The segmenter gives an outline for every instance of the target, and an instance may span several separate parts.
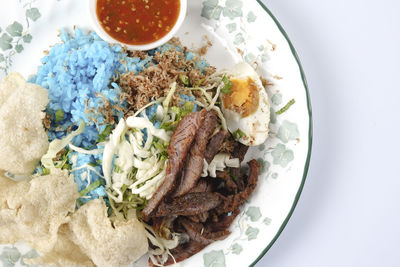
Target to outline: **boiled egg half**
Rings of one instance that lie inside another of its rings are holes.
[[[240,62],[233,67],[226,75],[229,79],[232,85],[229,92],[221,92],[221,103],[222,111],[226,120],[228,129],[238,141],[247,146],[254,146],[262,144],[268,138],[270,117],[270,105],[267,93],[263,86],[260,78],[253,68],[248,64],[244,62]]]

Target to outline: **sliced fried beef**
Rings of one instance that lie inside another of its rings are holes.
[[[244,190],[245,184],[244,186],[243,176],[241,172],[241,168],[237,168],[229,168],[228,171],[230,175],[235,181],[238,187],[239,192],[240,191]],[[243,161],[249,147],[237,142],[231,156],[233,158],[238,158],[240,163]]]
[[[215,156],[220,150],[222,144],[224,140],[226,135],[227,135],[227,131],[223,130],[221,130],[218,132],[212,137],[207,146],[204,156],[207,162],[210,163]]]
[[[189,193],[181,197],[174,198],[171,203],[162,202],[159,206],[157,210],[154,214],[154,217],[160,217],[170,215],[178,215],[189,216],[199,214],[205,212],[214,208],[218,206],[221,202],[219,195],[215,193],[204,192],[202,193]]]
[[[202,178],[197,182],[196,186],[191,189],[189,193],[204,192],[210,192],[214,189],[211,187],[213,187],[212,183],[207,179],[206,178]]]
[[[226,191],[230,193],[235,193],[238,191],[238,187],[234,180],[238,181],[238,179],[237,177],[233,178],[231,174],[228,173],[228,171],[217,171],[216,174],[217,178],[224,180],[225,186]]]
[[[178,220],[182,225],[185,229],[187,234],[188,234],[190,239],[200,243],[203,244],[207,245],[215,241],[225,239],[230,233],[229,231],[225,229],[221,231],[215,232],[208,232],[201,223],[196,223],[185,218],[181,217]]]
[[[228,229],[234,220],[240,212],[239,208],[237,208],[237,209],[231,212],[224,214],[220,216],[216,217],[216,222],[211,223],[207,224],[207,227],[208,231],[213,232],[217,232],[222,231]]]
[[[213,181],[206,178],[200,178],[195,187],[191,189],[192,190],[188,193],[205,192],[212,192],[214,187],[211,181]],[[207,211],[202,213],[190,216],[188,216],[189,219],[195,222],[199,222],[203,223],[207,220],[209,216],[209,212]]]
[[[260,167],[260,165],[257,160],[254,159],[248,162],[249,168],[249,174],[246,187],[245,192],[247,195],[246,200],[252,194],[255,189],[257,185]]]
[[[249,147],[244,145],[238,142],[233,152],[232,153],[232,158],[239,158],[240,163],[241,162],[243,161],[246,154],[249,148]]]
[[[175,248],[170,251],[173,256],[174,256],[174,259],[171,257],[168,258],[167,262],[164,263],[164,267],[175,263],[174,260],[175,259],[176,262],[180,262],[188,258],[197,253],[207,246],[198,242],[196,242],[192,240],[190,240],[190,241],[179,246]],[[155,266],[149,258],[149,266],[151,267],[155,267]]]
[[[188,218],[192,221],[198,223],[202,223],[206,222],[209,217],[209,211],[208,211],[195,215],[190,216],[186,217]]]
[[[183,176],[180,184],[178,188],[175,193],[175,196],[181,196],[189,192],[196,184],[202,173],[204,164],[204,155],[208,141],[214,131],[216,127],[217,121],[217,116],[216,112],[212,110],[207,113],[201,126],[196,135],[195,140],[190,150],[189,157],[185,166]]]
[[[236,194],[225,197],[221,197],[222,201],[221,205],[216,208],[217,214],[222,214],[235,211],[241,205],[248,199],[253,192],[257,184],[260,166],[256,159],[249,161],[248,163],[250,170],[249,175],[247,180],[247,184],[243,191]]]
[[[205,113],[205,109],[200,112],[195,112],[188,115],[181,120],[172,136],[168,149],[169,158],[166,171],[166,177],[161,185],[154,194],[142,212],[142,217],[146,222],[150,218],[163,198],[169,194],[174,190],[178,174],[182,170],[184,162],[193,141],[204,119]]]
[[[200,223],[196,223],[187,219],[181,217],[178,219],[180,224],[184,227],[185,231],[188,235],[191,241],[192,240],[202,244],[207,245],[213,242],[214,240],[207,239],[204,235],[203,237],[204,230],[204,226]]]

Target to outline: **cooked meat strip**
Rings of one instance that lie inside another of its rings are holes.
[[[184,227],[185,231],[189,236],[190,240],[193,240],[202,244],[207,245],[213,242],[214,240],[207,239],[206,237],[202,235],[204,232],[204,227],[202,224],[193,222],[189,220],[182,217],[179,217],[179,223]]]
[[[145,221],[148,221],[163,198],[169,194],[175,187],[177,175],[182,170],[184,161],[197,132],[202,124],[206,110],[202,110],[201,112],[194,112],[188,115],[181,120],[172,136],[168,149],[169,158],[166,171],[166,176],[163,182],[151,198],[146,206],[142,211],[142,216]]]
[[[218,214],[222,214],[235,211],[237,209],[248,199],[253,192],[257,184],[260,166],[256,159],[249,161],[248,163],[250,170],[249,175],[247,180],[247,184],[244,190],[236,194],[225,197],[219,196],[222,198],[222,202],[220,206],[216,210]]]
[[[164,266],[166,266],[176,263],[173,261],[180,262],[188,258],[202,250],[202,249],[206,247],[206,245],[190,240],[190,241],[175,248],[170,251],[173,256],[174,256],[174,259],[171,258],[173,257],[169,257],[166,263],[164,263]],[[149,266],[151,267],[155,267],[155,266],[149,258]]]
[[[162,202],[159,206],[157,210],[154,214],[154,217],[161,217],[169,215],[178,215],[189,216],[199,214],[212,209],[218,206],[221,202],[219,195],[214,193],[202,192],[204,193],[189,193],[181,197],[174,198],[171,203]]]
[[[210,192],[214,189],[211,187],[213,187],[212,183],[207,179],[206,178],[202,178],[197,182],[196,186],[191,189],[189,193],[204,192]]]
[[[202,223],[206,222],[209,217],[209,211],[207,211],[196,215],[188,216],[186,217],[189,219],[194,222],[198,223]]]
[[[217,176],[217,178],[223,179],[225,184],[225,189],[230,193],[237,193],[238,189],[238,187],[234,180],[235,178],[238,182],[238,177],[233,178],[228,172],[224,170],[225,171],[218,171],[216,172]]]
[[[212,192],[213,190],[214,184],[213,186],[212,180],[210,180],[206,178],[200,178],[195,187],[191,189],[192,190],[188,193],[203,192]],[[188,216],[189,219],[195,222],[199,222],[203,223],[207,220],[209,216],[209,212],[207,211],[202,213],[190,216]],[[215,180],[215,178],[211,178],[214,180]]]
[[[189,153],[189,157],[184,169],[183,177],[179,186],[175,193],[175,196],[181,196],[185,194],[191,190],[196,184],[202,173],[204,164],[204,155],[206,148],[208,142],[210,137],[214,131],[216,127],[217,121],[217,113],[213,110],[207,112],[205,116],[204,120],[199,130],[196,135],[195,140],[191,148]]]
[[[230,175],[235,181],[238,187],[239,192],[240,191],[244,190],[244,185],[243,176],[241,172],[241,168],[240,167],[238,168],[229,168],[228,171]],[[231,156],[233,158],[238,158],[240,163],[243,161],[247,152],[249,147],[237,142]]]
[[[222,144],[224,140],[226,135],[227,135],[227,131],[223,130],[221,130],[218,132],[212,137],[207,146],[204,156],[207,162],[210,163],[215,156],[220,150]]]
[[[238,208],[233,211],[229,213],[224,214],[218,217],[217,216],[216,222],[211,223],[207,224],[207,227],[208,231],[212,232],[216,232],[221,231],[228,229],[234,220],[240,212],[239,208]]]
[[[241,163],[244,159],[247,152],[249,148],[249,147],[238,142],[233,152],[232,153],[232,157],[235,158],[239,158],[239,160]]]
[[[178,220],[182,225],[185,229],[187,234],[188,234],[190,239],[203,244],[207,245],[215,241],[225,239],[230,233],[229,231],[224,229],[224,230],[217,232],[213,232],[209,233],[202,224],[193,222],[185,218],[181,217]]]
[[[248,195],[251,195],[257,185],[260,167],[260,165],[258,161],[254,159],[248,162],[249,168],[249,175],[247,181],[247,185],[245,190]],[[246,200],[248,198],[247,196]]]
[[[225,229],[220,231],[214,232],[206,232],[205,236],[209,239],[213,240],[214,241],[223,240],[228,236],[229,236],[231,232],[228,230]]]

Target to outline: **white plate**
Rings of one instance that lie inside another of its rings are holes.
[[[197,48],[205,44],[207,37],[213,44],[205,57],[213,65],[219,68],[228,68],[238,61],[244,60],[256,67],[259,74],[270,80],[274,84],[267,90],[271,100],[273,113],[282,108],[289,100],[294,99],[295,103],[284,114],[273,116],[271,123],[271,135],[266,143],[249,151],[247,158],[257,158],[262,162],[263,168],[256,190],[232,226],[232,233],[227,239],[213,243],[198,254],[183,262],[179,266],[245,266],[254,265],[267,251],[278,237],[289,219],[299,198],[307,173],[311,150],[312,132],[311,110],[305,77],[295,51],[284,31],[272,14],[260,1],[248,0],[244,6],[244,0],[217,0],[195,1],[188,2],[188,14],[178,35],[186,46]],[[60,28],[71,30],[74,25],[90,31],[90,23],[86,4],[81,0],[21,0],[8,2],[0,10],[0,79],[4,77],[7,71],[18,71],[27,78],[36,71],[45,50],[50,50],[50,46],[60,41],[57,36]],[[33,253],[27,247],[0,245],[0,260],[4,266],[23,265],[23,258]],[[142,266],[142,262],[135,265]]]

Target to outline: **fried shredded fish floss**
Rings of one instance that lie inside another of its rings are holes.
[[[1,149],[0,158],[0,173],[10,172],[8,176],[14,178],[14,175],[30,175],[34,170],[42,155],[47,151],[49,143],[47,135],[42,124],[42,120],[45,116],[43,111],[49,101],[47,91],[40,86],[30,83],[26,83],[22,76],[16,73],[12,73],[4,79],[0,85],[0,145]]]

